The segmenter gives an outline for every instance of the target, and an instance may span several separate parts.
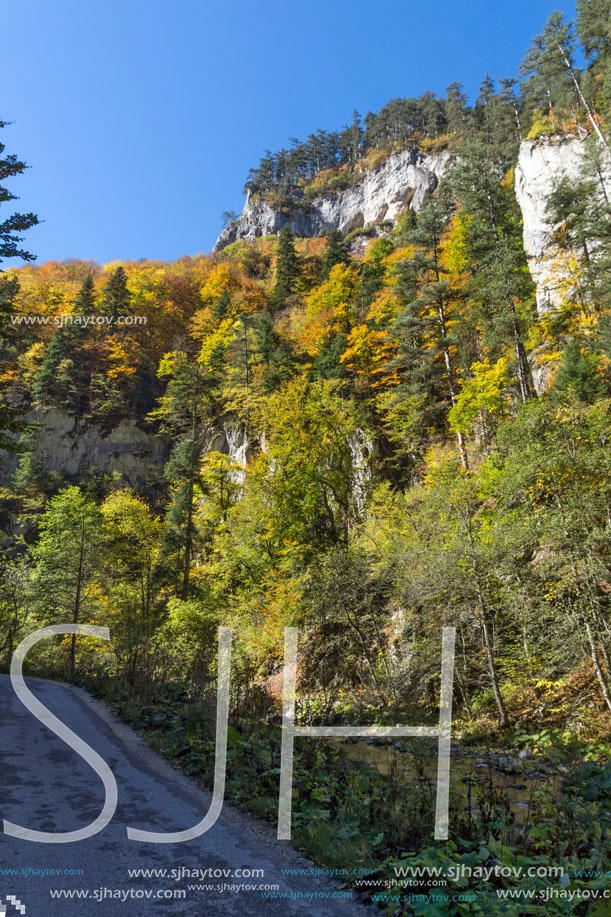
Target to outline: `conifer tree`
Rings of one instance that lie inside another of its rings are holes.
[[[481,138],[473,137],[463,145],[459,161],[452,171],[449,184],[463,211],[468,216],[466,236],[471,298],[482,325],[487,345],[496,350],[511,342],[515,351],[516,371],[520,396],[525,403],[532,395],[533,390],[524,341],[523,319],[515,303],[532,302],[533,287],[527,270],[515,200],[512,189],[501,183],[503,172],[500,158],[491,146],[485,144]]]
[[[588,62],[588,66],[581,81],[586,98],[592,98],[603,116],[607,125],[606,133],[608,137],[608,126],[611,107],[611,0],[577,0],[577,32]]]
[[[517,142],[520,143],[523,138],[523,131],[522,118],[519,101],[514,88],[518,81],[514,78],[509,78],[505,77],[500,79],[499,83],[501,90],[501,96],[506,105],[512,113],[515,121],[516,134]]]
[[[52,404],[78,412],[80,405],[80,390],[84,385],[83,374],[91,372],[85,362],[79,360],[81,348],[88,334],[89,326],[77,323],[79,318],[92,315],[95,308],[95,290],[92,275],[87,275],[75,300],[71,317],[75,320],[58,328],[53,334],[34,384],[32,392],[35,400],[46,406]]]
[[[578,35],[588,58],[600,57],[611,52],[611,0],[577,0],[576,6],[578,15],[577,24]]]
[[[119,316],[124,316],[129,314],[131,297],[127,284],[127,276],[123,267],[120,264],[112,273],[103,292],[102,299],[103,307],[105,314],[111,316],[115,323]]]
[[[0,222],[0,263],[6,258],[19,258],[25,261],[35,260],[35,256],[19,246],[23,238],[21,234],[38,223],[38,217],[32,213],[15,213]],[[4,155],[5,145],[0,142],[0,183],[23,173],[27,166],[13,154]],[[0,184],[0,205],[17,199],[16,195]],[[0,129],[7,127],[7,122],[0,120]]]
[[[277,252],[275,285],[272,295],[272,304],[275,311],[283,307],[287,299],[295,290],[298,273],[298,261],[295,249],[294,238],[290,228],[287,223],[280,231]]]
[[[180,582],[179,587],[183,598],[188,598],[191,590],[191,570],[196,538],[195,514],[198,491],[201,487],[202,453],[205,435],[214,413],[213,376],[207,374],[198,361],[190,359],[186,352],[178,351],[166,355],[161,362],[158,372],[159,377],[168,379],[167,388],[157,407],[149,416],[162,422],[161,429],[174,437],[174,447],[164,470],[165,478],[171,486],[171,498],[161,548],[161,562]]]
[[[469,113],[467,105],[467,99],[464,93],[462,84],[458,82],[454,82],[446,89],[446,110],[449,127],[455,135],[464,136],[467,134],[469,126]]]
[[[290,377],[292,369],[292,356],[288,344],[283,340],[274,327],[273,317],[268,307],[257,315],[254,325],[255,345],[258,356],[265,366],[265,384],[270,391],[275,390],[280,383]]]
[[[38,224],[38,217],[32,213],[14,213],[0,221],[0,265],[6,258],[18,258],[25,261],[35,261],[35,256],[21,247],[22,233]],[[0,283],[0,370],[4,370],[11,342],[15,336],[10,316],[14,314],[19,288],[18,279],[2,277]],[[16,195],[3,185],[4,181],[22,174],[27,166],[13,154],[5,154],[5,145],[0,142],[0,206],[17,199]],[[14,439],[5,433],[17,432],[21,426],[18,420],[18,413],[4,398],[0,396],[0,447],[10,450],[15,448]],[[0,120],[0,129],[7,127],[7,122]]]
[[[352,123],[350,127],[350,160],[352,167],[357,162],[360,156],[360,152],[363,135],[363,132],[360,121],[360,116],[355,108],[352,115]]]
[[[400,264],[401,281],[399,287],[407,301],[396,322],[401,334],[401,356],[398,362],[409,376],[418,375],[428,387],[437,373],[435,362],[436,356],[440,356],[443,362],[447,391],[451,405],[455,404],[458,388],[453,354],[454,344],[450,330],[450,323],[456,324],[456,295],[451,289],[442,264],[442,238],[450,213],[448,201],[429,200],[423,208],[415,226],[407,235],[406,241],[414,248],[414,254]],[[467,455],[462,433],[458,432],[457,437],[462,467],[468,468]]]
[[[556,234],[556,242],[563,249],[573,251],[581,261],[582,275],[581,287],[587,299],[596,312],[601,313],[611,305],[611,190],[605,172],[607,154],[600,146],[595,136],[591,135],[585,142],[580,168],[577,177],[570,179],[565,176],[557,182],[547,200],[546,214],[550,224],[561,227]]]
[[[600,393],[600,382],[596,374],[596,358],[591,354],[583,353],[577,340],[569,340],[565,346],[562,355],[562,359],[554,379],[554,388],[561,391],[566,390],[572,391],[581,401],[590,402]]]
[[[15,313],[17,300],[19,293],[19,283],[17,277],[5,275],[0,277],[0,367],[5,368],[14,360],[18,352],[16,348],[19,335],[19,326],[14,325],[10,319]],[[15,439],[7,434],[18,432],[23,426],[18,420],[19,412],[11,405],[9,396],[5,391],[5,386],[0,386],[0,448],[11,451],[15,450]]]
[[[89,316],[93,314],[95,309],[95,287],[93,277],[90,273],[86,277],[76,298],[74,304],[73,314],[76,316]]]
[[[332,267],[337,264],[349,264],[350,258],[346,244],[341,233],[338,229],[332,229],[329,234],[327,247],[322,262],[320,277],[320,282],[328,279]]]
[[[608,146],[599,124],[600,120],[592,104],[586,97],[582,88],[580,71],[575,63],[575,42],[573,28],[558,11],[554,11],[550,16],[542,32],[533,39],[522,63],[521,72],[527,77],[531,88],[540,95],[544,92],[547,97],[549,110],[553,117],[554,106],[571,110],[578,127],[579,123],[575,111],[575,104],[581,104],[586,112],[588,119],[602,146]]]

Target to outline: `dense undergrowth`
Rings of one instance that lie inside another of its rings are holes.
[[[451,770],[450,835],[448,842],[433,841],[435,798],[436,743],[429,740],[383,741],[369,746],[358,740],[298,740],[295,750],[292,842],[309,858],[367,900],[375,901],[387,914],[606,914],[604,899],[596,903],[596,894],[607,888],[611,866],[609,797],[611,790],[608,743],[583,742],[560,730],[513,731],[505,735],[502,747],[479,734],[477,740],[459,727]],[[112,704],[117,713],[145,736],[151,745],[205,786],[213,785],[215,743],[214,698],[195,704],[184,686],[160,687],[148,706],[117,691],[116,682],[84,684]],[[279,712],[271,709],[264,718],[239,718],[229,727],[226,799],[276,826],[280,764]],[[546,892],[550,888],[569,896],[520,903],[499,899],[498,890]],[[298,712],[299,722],[316,723],[321,719],[305,704]],[[400,721],[413,722],[422,716],[422,709],[403,710]],[[434,900],[432,896],[460,896],[462,900]]]

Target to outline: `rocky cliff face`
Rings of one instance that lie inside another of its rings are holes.
[[[583,142],[576,138],[558,138],[522,141],[515,176],[516,197],[522,212],[524,245],[531,274],[536,285],[537,304],[540,315],[560,306],[566,291],[566,276],[562,274],[563,258],[553,238],[555,228],[548,220],[545,213],[548,196],[561,178],[578,179],[584,150]],[[611,192],[611,160],[602,173],[607,190]]]
[[[77,424],[73,416],[56,409],[31,411],[25,418],[28,423],[37,423],[38,427],[34,449],[35,458],[46,471],[66,477],[76,477],[92,469],[102,474],[119,475],[122,481],[141,493],[148,490],[161,482],[165,463],[169,457],[172,441],[168,435],[153,435],[145,432],[132,421],[124,420],[109,432],[93,424]],[[9,480],[17,465],[18,455],[14,453],[1,453],[0,479],[5,483]]]
[[[172,437],[165,434],[153,434],[145,432],[132,421],[124,420],[110,431],[96,425],[77,422],[75,417],[57,409],[31,410],[25,417],[27,423],[37,425],[34,449],[35,459],[46,471],[69,479],[93,470],[100,474],[115,475],[124,483],[141,493],[154,490],[163,480],[164,467],[170,455],[173,443]],[[247,430],[241,423],[227,423],[219,427],[209,427],[203,448],[203,454],[215,451],[226,454],[240,466],[245,466],[249,455],[256,445],[249,441]],[[0,484],[8,484],[17,467],[19,453],[0,451]],[[238,467],[233,476],[240,483],[244,474]]]
[[[240,239],[250,242],[262,235],[277,233],[287,223],[295,235],[302,238],[324,235],[334,228],[344,233],[370,225],[385,222],[394,223],[401,212],[408,208],[420,211],[428,195],[434,191],[450,160],[450,154],[446,151],[426,156],[414,150],[391,154],[379,167],[366,172],[358,183],[346,190],[326,193],[316,197],[307,205],[303,198],[295,197],[295,205],[288,214],[274,209],[267,202],[256,197],[249,196],[239,219],[224,229],[214,247],[215,252]]]
[[[555,185],[562,177],[577,178],[581,163],[583,144],[576,138],[522,141],[515,176],[516,196],[522,213],[524,246],[531,274],[536,285],[537,306],[540,315],[560,306],[560,273],[558,261],[560,253],[553,240],[554,226],[547,220],[545,211],[548,197]]]

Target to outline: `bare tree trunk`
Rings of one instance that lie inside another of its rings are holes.
[[[73,623],[78,625],[80,616],[81,596],[82,588],[85,542],[85,520],[83,517],[81,525],[81,535],[79,553],[79,560],[73,616]],[[75,670],[76,646],[76,635],[74,632],[71,637],[70,662],[70,676],[73,677]]]
[[[494,653],[494,644],[487,613],[484,607],[482,607],[481,614],[482,627],[491,681],[494,695],[499,714],[499,720],[502,728],[507,728],[509,724],[509,719],[500,688]]]
[[[590,657],[606,703],[611,712],[611,690],[608,685],[607,680],[598,660],[598,654],[596,644],[593,637],[589,622],[585,622],[585,630],[590,650]]]
[[[475,587],[481,615],[482,628],[491,682],[499,715],[500,728],[507,728],[510,721],[501,692],[496,664],[494,649],[494,640],[490,626],[491,616],[482,586],[477,559],[473,542],[470,519],[466,519],[466,531],[470,549],[471,561],[475,582]]]
[[[595,117],[593,112],[584,95],[570,60],[563,45],[559,42],[557,46],[559,49],[566,67],[569,73],[579,98],[584,106],[590,121],[602,145],[608,150],[609,148]]]

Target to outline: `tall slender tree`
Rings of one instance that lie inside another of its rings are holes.
[[[295,249],[293,233],[287,223],[280,232],[278,243],[276,264],[275,283],[272,295],[272,305],[276,311],[283,307],[287,299],[295,291],[298,273],[298,261]]]
[[[525,402],[534,394],[524,341],[525,337],[523,304],[532,302],[533,288],[528,272],[522,246],[520,224],[516,211],[517,205],[511,189],[501,181],[503,177],[502,161],[494,148],[477,137],[473,137],[461,147],[461,156],[450,177],[450,186],[467,218],[465,236],[471,295],[488,346],[497,349],[512,341],[515,354],[516,375],[521,399]]]

